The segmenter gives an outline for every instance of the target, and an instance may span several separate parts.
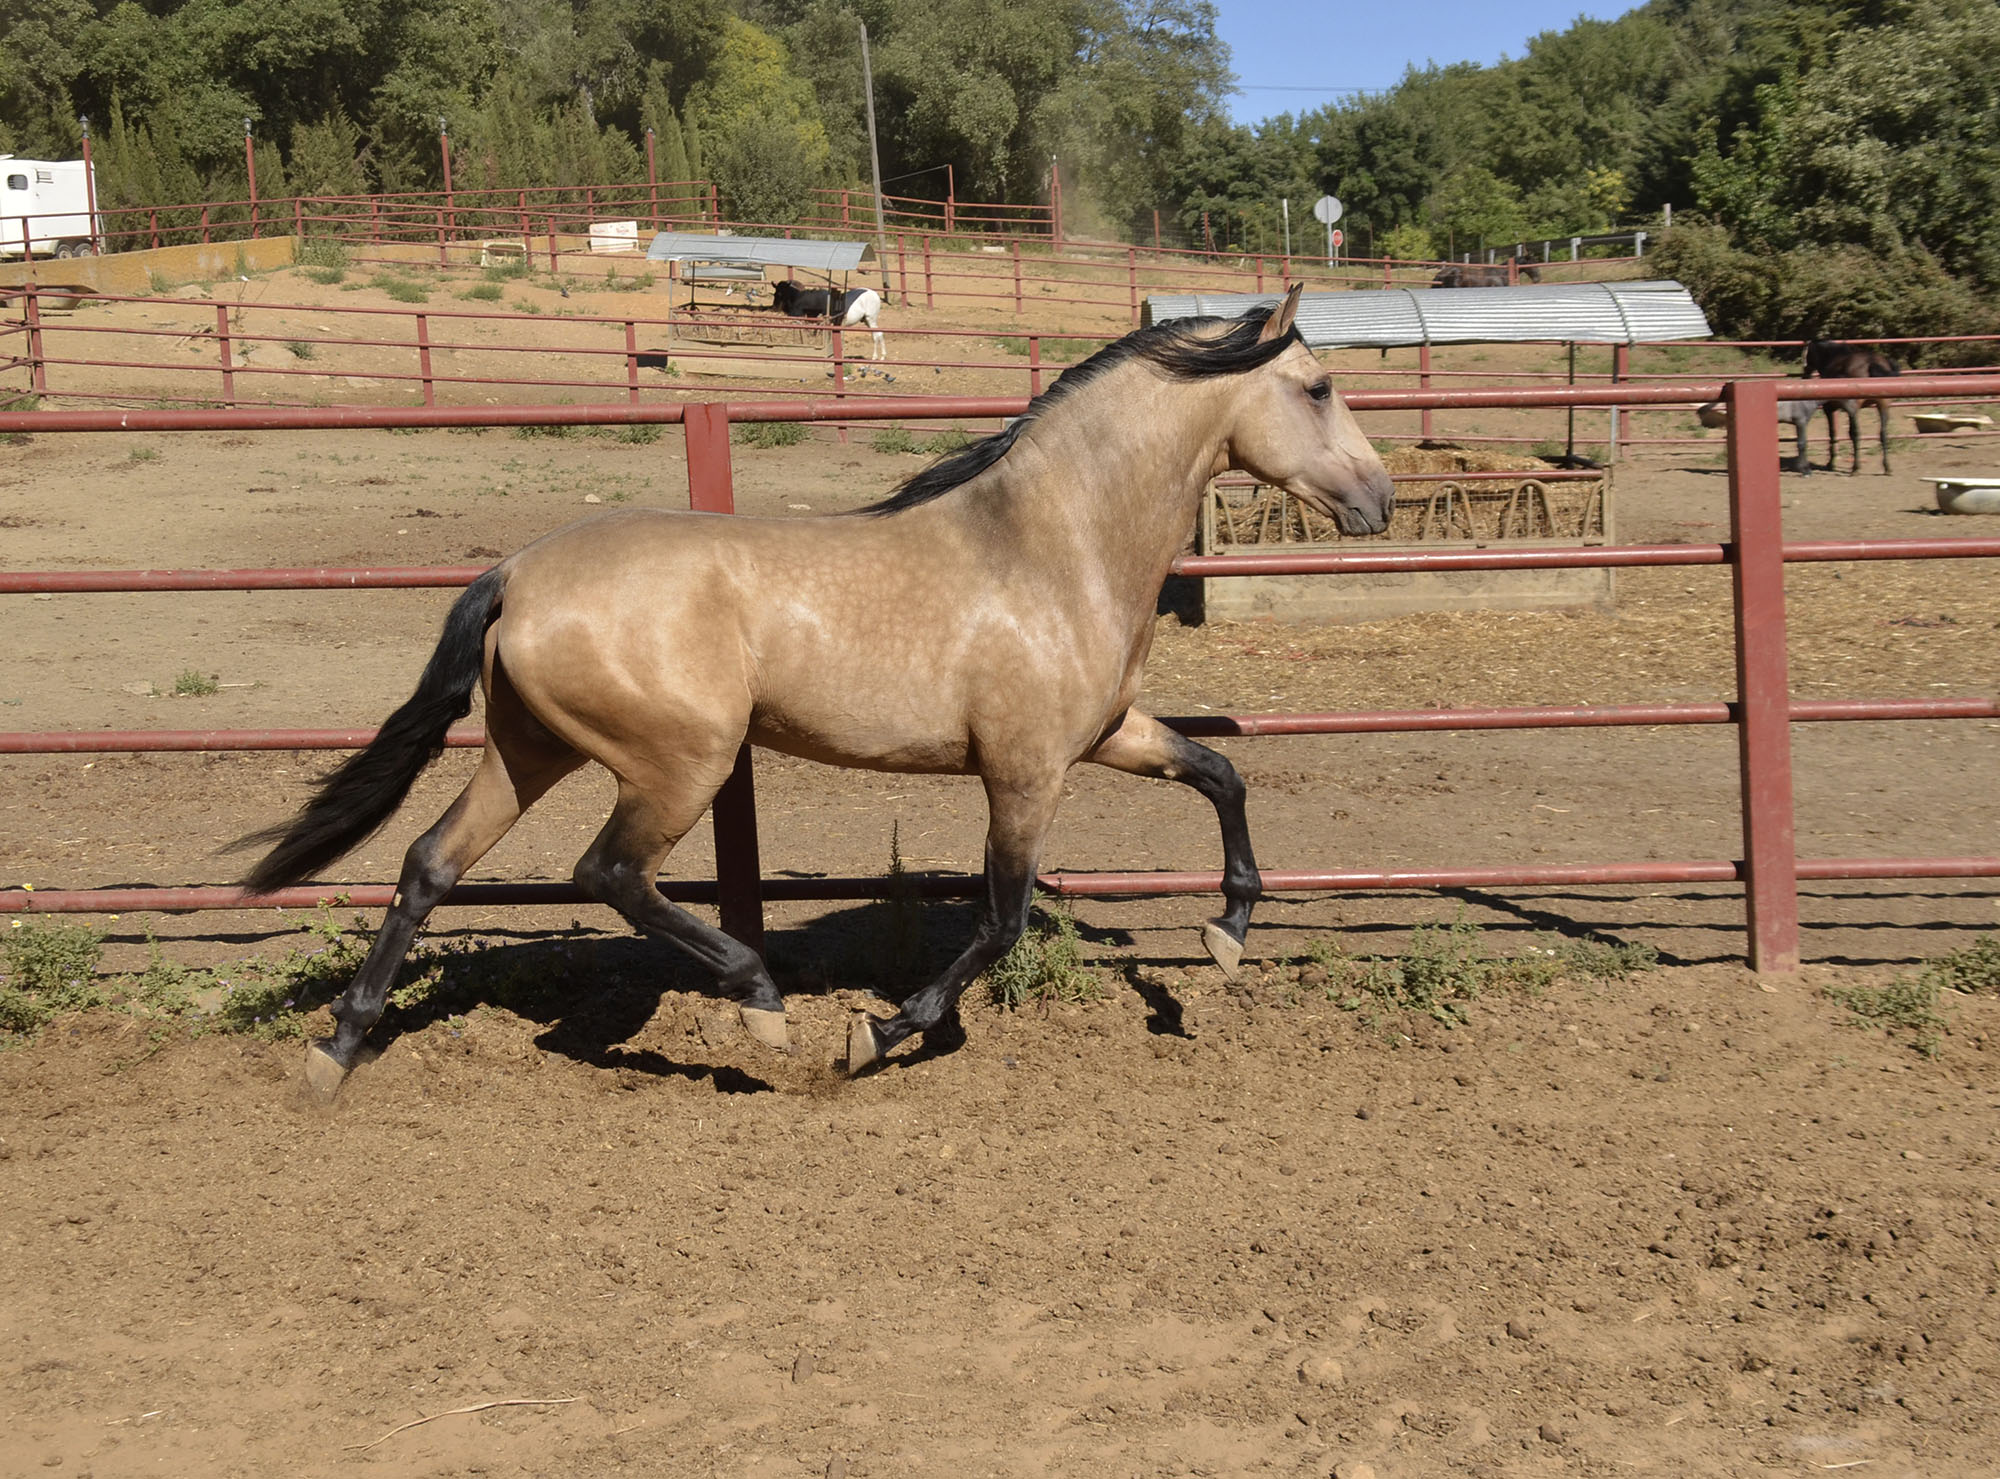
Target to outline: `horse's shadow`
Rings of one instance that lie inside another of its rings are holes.
[[[535,1047],[592,1067],[712,1082],[719,1093],[769,1092],[773,1084],[728,1064],[676,1059],[652,1046],[631,1045],[656,1018],[669,992],[705,998],[701,1011],[730,1007],[711,976],[669,944],[635,934],[609,934],[578,928],[564,932],[527,934],[495,944],[492,931],[438,932],[404,966],[384,1017],[371,1034],[371,1048],[378,1052],[402,1036],[446,1024],[481,1006],[496,1007],[540,1026]],[[764,955],[787,997],[826,995],[838,990],[862,990],[897,1004],[943,969],[974,928],[976,906],[968,902],[889,900],[834,910],[792,927],[768,930]],[[957,1050],[961,1035],[935,1031],[916,1051],[897,1057],[896,1064],[919,1062]],[[328,982],[328,998],[346,982]]]

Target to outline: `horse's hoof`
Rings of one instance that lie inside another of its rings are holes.
[[[789,1052],[791,1047],[787,1027],[787,1017],[784,1011],[738,1006],[743,1027],[753,1039],[767,1047],[783,1052]]]
[[[1202,926],[1202,939],[1205,948],[1227,979],[1233,980],[1237,978],[1245,944],[1232,936],[1218,923],[1211,921]]]
[[[871,1018],[865,1014],[858,1014],[850,1022],[848,1045],[847,1071],[850,1077],[859,1076],[877,1065],[884,1056],[880,1041]]]
[[[307,1091],[314,1100],[323,1105],[332,1103],[348,1072],[323,1044],[316,1042],[308,1046],[304,1064],[304,1075]]]

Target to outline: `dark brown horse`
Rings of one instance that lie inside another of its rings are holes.
[[[1871,346],[1815,339],[1806,343],[1803,376],[1836,379],[1862,379],[1900,376],[1902,367]],[[1828,471],[1834,471],[1837,458],[1837,411],[1847,412],[1851,455],[1850,476],[1859,473],[1859,442],[1858,403],[1855,399],[1825,402],[1829,433]],[[1884,475],[1891,471],[1887,427],[1888,412],[1885,398],[1869,398],[1865,401],[1878,412],[1878,435]]]
[[[1504,287],[1517,283],[1539,283],[1541,274],[1537,266],[1520,264],[1516,258],[1496,264],[1447,263],[1435,276],[1430,286],[1436,288]]]
[[[1202,930],[1208,952],[1233,974],[1260,886],[1238,774],[1227,760],[1137,710],[1158,593],[1212,478],[1232,468],[1284,489],[1352,534],[1378,533],[1389,523],[1394,485],[1321,366],[1293,328],[1298,287],[1279,305],[1235,320],[1193,319],[1139,330],[1068,370],[1005,431],[950,454],[859,515],[773,519],[636,509],[605,514],[546,536],[479,577],[456,602],[415,692],[368,747],[334,769],[299,815],[253,840],[276,843],[245,881],[260,894],[316,875],[389,820],[480,686],[486,695],[486,752],[465,790],[407,853],[394,899],[368,957],[333,1009],[337,1034],[308,1052],[308,1082],[330,1095],[355,1064],[418,926],[455,883],[557,780],[593,760],[618,779],[616,808],[575,869],[576,882],[648,935],[674,942],[711,971],[760,1043],[788,1045],[783,997],[757,953],[661,896],[654,881],[672,849],[708,808],[744,741],[838,766],[981,776],[989,804],[984,907],[969,947],[893,1017],[851,1023],[847,1066],[863,1072],[909,1036],[956,1027],[959,994],[1022,934],[1041,850],[1071,767],[1082,761],[1186,784],[1213,803],[1222,826],[1226,911]]]

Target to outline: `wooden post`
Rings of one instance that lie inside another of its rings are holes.
[[[1140,305],[1138,287],[1136,260],[1136,248],[1128,247],[1128,280],[1131,322],[1135,328],[1140,324]]]
[[[1790,708],[1776,394],[1774,381],[1737,381],[1726,386],[1732,529],[1731,558],[1738,686],[1737,704],[1749,965],[1757,972],[1788,973],[1798,970],[1800,954],[1790,730]]]
[[[922,268],[926,308],[934,308],[931,237],[926,233],[922,238]]]
[[[547,229],[549,252],[550,271],[552,276],[556,275],[559,270],[557,237],[555,216],[551,215],[547,219]]]
[[[1255,258],[1256,274],[1255,280],[1257,293],[1262,293],[1265,289],[1265,266],[1263,257],[1259,256]]]
[[[1021,250],[1020,240],[1017,236],[1011,243],[1012,250],[1016,312],[1019,317],[1024,311]]]
[[[423,391],[424,406],[431,407],[436,405],[432,368],[431,350],[428,332],[427,314],[417,313],[415,319],[420,375]]]
[[[907,279],[907,239],[900,232],[897,241],[897,266],[899,285],[898,294],[901,304],[905,306],[909,303],[909,295]]]
[[[731,775],[715,796],[711,809],[715,840],[721,929],[760,954],[764,945],[760,860],[755,805],[752,749],[747,743],[740,748]],[[683,412],[691,510],[727,514],[734,513],[727,406],[721,403],[690,403]]]
[[[647,165],[649,200],[649,221],[653,231],[659,232],[659,207],[655,149],[655,131],[649,125],[645,130],[645,142]]]
[[[259,236],[257,188],[251,120],[247,116],[244,120],[244,140],[246,156],[251,232],[253,240]]]
[[[1028,337],[1028,358],[1031,398],[1040,395],[1042,390],[1040,339],[1039,335],[1031,333]]]

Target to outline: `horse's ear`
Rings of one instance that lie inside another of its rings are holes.
[[[1282,337],[1291,331],[1303,290],[1303,283],[1295,283],[1281,302],[1269,315],[1259,336],[1259,342],[1268,342]]]

